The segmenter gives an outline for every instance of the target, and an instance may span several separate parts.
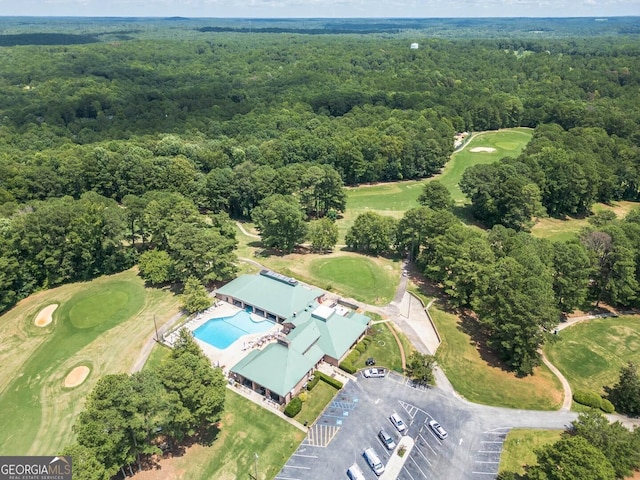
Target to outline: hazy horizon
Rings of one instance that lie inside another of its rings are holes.
[[[130,17],[157,18],[174,17],[197,18],[285,19],[326,18],[563,18],[640,16],[640,0],[460,0],[456,2],[441,0],[251,0],[244,1],[232,0],[25,0],[0,0],[0,16],[7,17]]]

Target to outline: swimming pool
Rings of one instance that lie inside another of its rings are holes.
[[[245,311],[241,311],[230,317],[217,318],[211,319],[193,331],[194,336],[198,339],[207,343],[221,350],[225,349],[238,339],[247,334],[261,333],[267,331],[274,325],[273,322],[266,320],[259,322],[253,321],[249,313]]]

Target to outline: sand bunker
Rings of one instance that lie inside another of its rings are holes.
[[[46,307],[39,312],[35,320],[35,325],[39,327],[44,327],[48,325],[52,322],[52,316],[54,312],[58,306],[58,304],[53,304]]]
[[[475,147],[471,149],[470,148],[470,152],[476,153],[481,152],[492,153],[496,151],[496,149],[495,148],[487,147]]]
[[[89,374],[90,370],[87,366],[80,366],[75,368],[69,373],[65,379],[64,384],[65,388],[72,388],[78,386],[82,384]]]

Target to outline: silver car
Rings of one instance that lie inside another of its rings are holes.
[[[444,439],[447,438],[448,434],[444,429],[437,421],[433,420],[431,420],[430,422],[429,420],[429,425],[432,430],[440,439]]]

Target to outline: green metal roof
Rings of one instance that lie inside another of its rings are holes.
[[[261,275],[243,275],[216,290],[218,294],[231,296],[248,304],[252,305],[283,318],[291,317],[294,313],[301,312],[318,297],[324,293],[320,290],[308,287],[300,284],[292,285]]]
[[[325,354],[330,356],[336,359],[340,359],[348,350],[351,346],[365,331],[369,322],[369,317],[356,313],[346,317],[334,313],[325,321],[312,318],[314,322],[318,327],[321,335],[318,344]]]
[[[295,386],[316,364],[324,355],[320,348],[314,347],[310,348],[305,355],[292,348],[288,348],[280,343],[271,343],[261,350],[254,350],[234,366],[231,370],[281,396],[286,396]]]

